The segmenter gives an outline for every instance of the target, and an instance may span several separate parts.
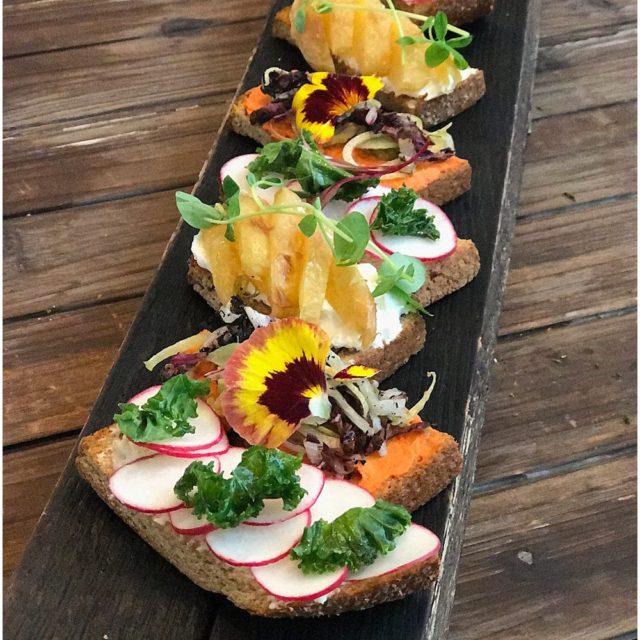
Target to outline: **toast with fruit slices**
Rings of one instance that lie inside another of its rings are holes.
[[[434,15],[439,11],[444,12],[452,24],[459,25],[467,24],[487,15],[494,9],[496,0],[396,0],[395,4],[397,9],[425,15]]]
[[[430,98],[426,96],[414,96],[386,89],[379,92],[377,98],[387,110],[413,114],[421,118],[425,126],[437,125],[451,119],[456,115],[469,108],[481,99],[486,90],[484,75],[481,69],[468,69],[465,77],[458,82],[453,89]],[[276,13],[272,27],[272,32],[275,37],[285,40],[297,47],[292,31],[293,27],[291,17],[291,11],[288,6]],[[333,69],[319,68],[319,64],[311,65],[316,71],[334,71],[354,75],[361,72],[346,60],[336,56],[332,56],[330,62]]]
[[[109,487],[109,481],[116,469],[113,458],[120,436],[117,427],[103,429],[81,440],[75,464],[81,476],[89,483],[104,502],[148,544],[186,576],[203,589],[224,595],[236,605],[252,614],[268,617],[290,617],[334,615],[353,610],[368,608],[381,603],[399,599],[414,592],[427,589],[438,576],[439,560],[437,553],[387,574],[355,581],[346,581],[328,595],[309,600],[282,600],[268,593],[258,584],[249,567],[232,565],[220,559],[209,551],[203,535],[182,535],[176,532],[166,519],[150,513],[145,513],[128,508],[114,496]]]
[[[401,333],[391,342],[380,348],[370,348],[363,351],[345,350],[337,350],[341,357],[351,364],[359,364],[378,369],[379,373],[375,378],[382,380],[390,376],[403,365],[424,346],[426,335],[425,323],[421,316],[415,313],[403,316]],[[220,310],[222,305],[214,286],[210,272],[198,265],[195,259],[191,256],[188,267],[188,280],[196,292],[216,311]],[[258,311],[265,312],[269,310],[263,307]]]
[[[396,178],[389,180],[381,179],[381,185],[393,187],[405,185],[415,190],[425,199],[440,205],[447,203],[469,190],[471,185],[471,168],[468,161],[452,155],[441,160],[420,160],[415,163],[415,169],[404,178]],[[241,95],[232,105],[229,116],[230,126],[235,132],[248,137],[263,145],[286,137],[295,138],[294,119],[292,115],[279,119],[277,123],[277,130],[273,130],[272,121],[262,124],[252,124],[250,120],[251,113],[256,110],[255,94],[257,90],[268,103],[269,97],[262,92],[259,86]],[[332,145],[332,150],[337,149],[336,145]]]

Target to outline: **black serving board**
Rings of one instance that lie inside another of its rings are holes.
[[[414,520],[433,529],[443,539],[442,572],[435,590],[367,610],[324,619],[268,620],[247,615],[222,598],[197,588],[142,541],[107,508],[77,474],[70,460],[40,521],[5,598],[4,633],[9,640],[92,639],[279,640],[305,638],[312,640],[439,640],[445,637],[454,594],[455,580],[486,397],[488,378],[514,226],[537,45],[539,0],[499,0],[495,13],[471,27],[476,39],[467,52],[472,65],[485,70],[488,92],[479,104],[454,119],[453,133],[459,155],[470,160],[474,171],[472,191],[445,207],[461,237],[474,239],[483,261],[480,273],[470,285],[431,307],[426,347],[386,383],[407,390],[412,400],[418,398],[426,384],[425,371],[437,371],[439,381],[423,417],[458,439],[466,459],[463,472],[451,487],[414,514]],[[216,323],[213,313],[186,283],[186,265],[194,230],[179,224],[114,365],[83,430],[83,436],[111,423],[117,404],[158,380],[142,366],[142,360],[167,344]],[[270,19],[288,1],[279,0],[275,5],[239,90],[258,84],[266,67],[301,68],[304,62],[295,48],[270,36]],[[230,157],[255,150],[254,143],[229,131],[223,125],[194,191],[201,199],[213,203],[217,198],[219,166]]]

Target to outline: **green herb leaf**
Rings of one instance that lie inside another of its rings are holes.
[[[445,40],[448,28],[448,20],[446,15],[443,11],[438,11],[434,19],[433,27],[438,40]]]
[[[364,215],[359,212],[355,211],[348,214],[338,222],[337,229],[348,235],[351,239],[350,242],[337,233],[334,233],[334,252],[337,266],[348,266],[357,264],[362,258],[368,244],[370,236],[370,231],[368,222]]]
[[[403,187],[393,190],[381,197],[376,216],[371,224],[372,229],[378,230],[387,235],[412,235],[435,240],[440,237],[440,233],[434,224],[435,216],[427,214],[427,209],[414,209],[415,204],[419,197],[417,193],[408,187]]]
[[[447,44],[451,47],[455,49],[459,49],[467,47],[472,41],[472,35],[468,35],[466,36],[461,36],[453,38],[447,40]]]
[[[240,215],[240,186],[229,176],[226,175],[222,183],[222,190],[225,197],[225,208],[227,215],[227,219],[230,220]],[[232,224],[226,226],[225,238],[230,241],[235,241],[235,236]]]
[[[207,396],[210,391],[210,383],[206,381],[199,381],[191,380],[183,373],[170,379],[162,385],[161,389],[141,407],[131,403],[119,403],[121,413],[114,416],[115,421],[122,432],[134,441],[139,442],[155,442],[174,437],[179,437],[189,433],[193,433],[196,429],[187,421],[197,416],[197,404],[194,398]]]
[[[294,16],[294,25],[296,29],[299,33],[303,33],[305,29],[306,17],[306,10],[307,0],[302,0],[299,7]]]
[[[313,214],[309,214],[302,218],[298,224],[298,227],[303,234],[307,237],[313,236],[317,227],[317,219]]]
[[[449,48],[443,43],[439,41],[434,41],[425,51],[425,62],[428,67],[433,68],[438,66],[448,59],[450,52]]]
[[[402,36],[396,40],[396,44],[400,45],[401,46],[406,46],[411,45],[419,41],[415,38],[411,36]]]
[[[211,227],[215,222],[225,218],[218,208],[212,206],[201,202],[198,198],[188,193],[178,191],[176,194],[176,205],[182,217],[189,225],[198,229],[205,229]]]
[[[453,49],[450,51],[452,58],[456,67],[461,70],[468,68],[468,63],[464,57],[457,50]]]
[[[402,276],[398,281],[396,286],[403,291],[409,294],[413,293],[421,288],[424,284],[426,280],[426,269],[421,261],[413,257],[407,256],[403,254],[396,253],[389,256],[389,260],[399,269],[402,270]],[[380,268],[379,272],[384,276],[391,272],[391,267],[387,263],[383,263]]]
[[[212,463],[205,464],[201,461],[192,462],[174,487],[176,496],[193,508],[194,515],[205,518],[209,522],[220,528],[234,527],[246,520],[259,514],[264,507],[264,500],[282,498],[285,510],[293,510],[298,504],[306,491],[300,487],[299,477],[296,473],[301,464],[301,457],[292,456],[276,449],[270,449],[260,446],[252,446],[243,453],[240,463],[233,471],[230,478],[225,478],[212,470]]]
[[[396,539],[405,532],[411,521],[411,516],[404,507],[381,500],[377,500],[373,507],[360,507],[352,508],[330,523],[320,519],[305,529],[300,543],[290,551],[290,557],[299,561],[298,565],[304,574],[318,574],[333,571],[347,565],[353,572],[373,563],[379,555],[387,554],[396,547]]]

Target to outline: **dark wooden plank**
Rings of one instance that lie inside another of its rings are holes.
[[[538,216],[521,220],[517,227],[511,266],[500,329],[501,334],[513,333],[634,305],[636,301],[636,199],[632,197],[621,201],[584,208],[580,207],[554,216]]]
[[[632,445],[636,438],[636,314],[594,320],[586,324],[576,323],[499,341],[491,383],[476,479],[482,482],[559,464],[568,459],[577,459]]]
[[[145,37],[175,37],[187,32],[202,31],[216,26],[264,16],[268,8],[267,0],[218,0],[214,3],[204,0],[183,0],[179,3],[163,0],[142,0],[129,4],[125,11],[120,0],[94,0],[88,3],[77,0],[12,0],[4,3],[4,23],[5,29],[4,56],[15,56]]]
[[[105,116],[84,118],[71,122],[29,127],[7,134],[4,141],[5,164],[4,169],[4,216],[40,210],[68,207],[103,200],[121,198],[129,194],[150,192],[194,184],[201,165],[201,158],[206,154],[228,108],[230,93],[181,104]]]
[[[4,328],[4,419],[3,440],[5,446],[78,429],[83,423],[140,303],[140,298],[8,324]],[[78,335],[78,327],[82,327],[82,337]]]
[[[636,22],[637,14],[637,8],[636,3],[625,0],[557,0],[548,0],[542,3],[541,30],[540,44],[544,46],[569,41],[616,34],[624,25]]]
[[[442,423],[446,415],[449,431],[461,439],[468,462],[464,473],[450,493],[442,494],[417,516],[444,537],[444,571],[431,608],[427,594],[385,607],[332,620],[305,622],[305,632],[318,637],[408,638],[421,636],[429,623],[428,638],[441,638],[451,604],[459,547],[475,458],[477,436],[482,422],[487,380],[497,325],[498,304],[504,284],[524,146],[537,31],[537,2],[533,0],[509,7],[500,4],[490,20],[478,25],[472,60],[481,66],[493,69],[487,96],[477,107],[457,118],[461,152],[477,163],[476,184],[483,186],[451,206],[451,214],[463,235],[474,237],[486,261],[475,283],[439,304],[435,310],[442,323],[432,328],[433,344],[392,381],[416,396],[424,385],[418,372],[433,368],[443,372],[457,362],[456,375],[447,377],[429,411],[429,418]],[[208,631],[220,599],[198,591],[160,558],[155,556],[98,501],[71,468],[65,471],[16,574],[5,608],[6,633],[17,639],[69,631],[79,635],[106,628],[110,639],[142,633],[150,637],[201,637]],[[194,330],[211,314],[189,289],[185,280],[185,262],[193,232],[183,227],[174,239],[129,334],[119,358],[93,410],[85,431],[93,430],[110,420],[116,403],[154,378],[140,369],[140,356],[179,336]],[[251,148],[249,141],[225,132],[221,137],[198,195],[209,200],[216,197],[216,182],[213,178],[221,161]],[[255,84],[265,67],[280,59],[287,65],[300,64],[290,47],[266,37],[251,66],[243,86]],[[269,637],[275,639],[290,633],[292,625],[282,621],[269,626]],[[491,153],[487,157],[484,130],[493,123],[497,125]],[[92,591],[102,594],[98,610],[85,596],[90,581]],[[140,612],[142,596],[154,592],[154,607]],[[253,624],[256,635],[264,635],[268,630],[262,622]],[[88,552],[92,559],[89,571],[83,559]],[[485,216],[470,216],[484,206]],[[167,612],[161,620],[154,614],[159,610]],[[70,532],[67,522],[75,522]],[[454,334],[460,339],[446,339]]]
[[[521,216],[567,206],[576,203],[583,203],[636,192],[636,108],[634,104],[623,104],[589,111],[546,118],[534,121],[528,143],[519,210]]]
[[[19,316],[56,308],[62,309],[82,303],[94,303],[104,299],[143,293],[154,271],[179,217],[176,211],[173,190],[145,196],[49,213],[41,216],[35,225],[29,216],[6,221],[4,228],[4,317]]]
[[[570,473],[473,500],[460,569],[458,589],[449,638],[457,640],[505,640],[543,638],[547,640],[605,640],[635,629],[636,507],[636,461],[632,455]]]
[[[32,531],[45,506],[74,445],[75,437],[68,437],[56,442],[9,453],[3,457],[3,567],[4,585],[8,584],[7,580],[17,565]]]
[[[6,98],[4,109],[4,129],[50,123],[62,119],[66,121],[84,116],[176,101],[232,91],[237,87],[239,72],[254,46],[264,20],[259,18],[244,22],[241,29],[236,25],[224,25],[200,31],[186,32],[175,38],[146,38],[85,47],[80,56],[75,49],[18,57],[7,60],[4,67],[4,87]]]
[[[539,54],[534,95],[533,118],[545,117],[573,110],[583,110],[616,103],[635,100],[637,63],[636,54],[637,30],[635,25],[628,25],[612,35],[542,47]]]

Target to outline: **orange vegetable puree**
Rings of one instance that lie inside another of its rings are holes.
[[[417,465],[423,465],[429,462],[443,447],[449,436],[430,427],[424,430],[418,430],[398,435],[387,441],[387,451],[385,457],[375,453],[367,456],[365,465],[357,465],[357,471],[360,477],[352,480],[355,484],[369,491],[375,496],[381,487],[389,478],[401,476]]]
[[[404,185],[420,192],[444,175],[467,162],[455,156],[451,156],[447,159],[435,162],[426,161],[418,162],[413,172],[405,177],[387,178],[381,177],[381,185],[391,188],[398,188]],[[291,121],[287,117],[280,120],[272,120],[262,125],[263,129],[269,133],[275,140],[289,139],[295,137],[295,132]],[[267,105],[271,100],[270,96],[264,93],[260,87],[255,87],[246,93],[244,105],[248,114]],[[380,159],[373,153],[359,149],[355,149],[353,155],[356,162],[362,166],[376,166],[380,164]],[[344,145],[337,144],[324,146],[322,150],[325,154],[338,160],[342,160],[342,152]]]

